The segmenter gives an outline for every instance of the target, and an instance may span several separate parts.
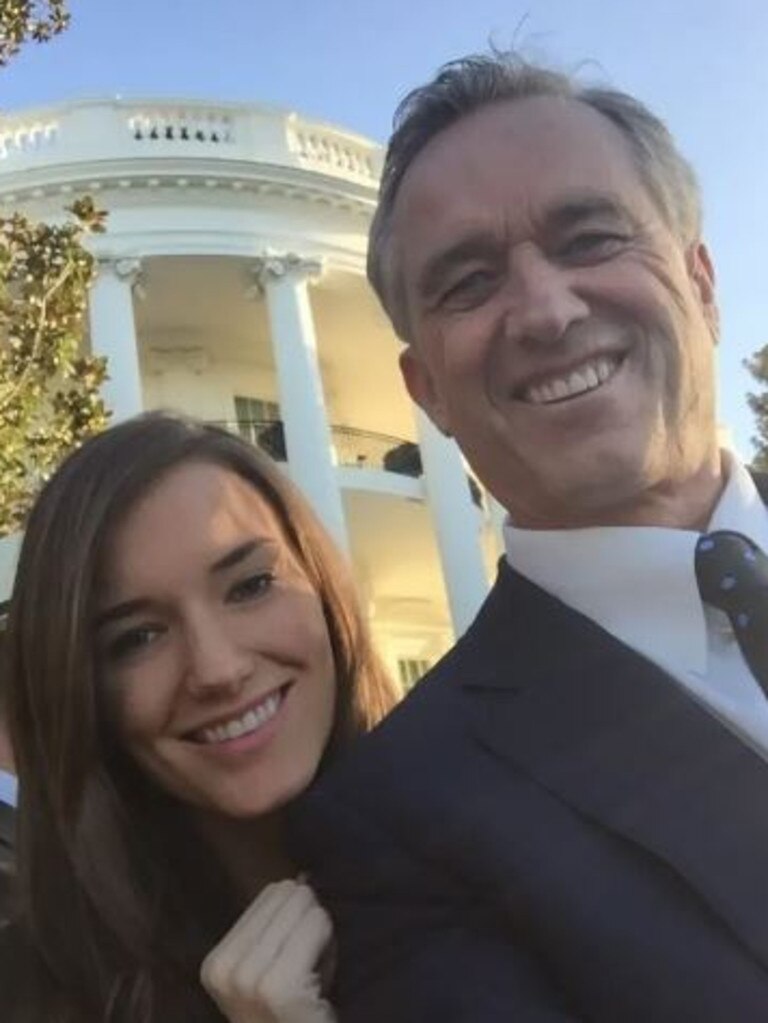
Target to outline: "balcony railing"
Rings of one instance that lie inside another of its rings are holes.
[[[337,464],[361,469],[368,468],[396,472],[404,475],[421,476],[422,470],[417,445],[394,436],[367,431],[340,425],[331,425],[331,433]],[[410,462],[393,460],[393,453],[404,448],[412,450],[413,456]]]
[[[362,430],[346,426],[331,425],[331,436],[337,464],[346,467],[379,469],[416,477],[422,474],[421,461],[417,445],[394,436]],[[242,420],[222,421],[215,424],[237,433],[259,447],[277,461],[286,461],[286,447],[283,420]]]
[[[341,466],[362,469],[376,469],[419,478],[423,473],[420,449],[416,443],[397,437],[340,425],[331,425],[331,436],[337,464]],[[219,421],[214,424],[239,434],[279,462],[286,462],[287,455],[283,422],[279,420],[243,420]],[[468,474],[467,479],[473,502],[479,507],[483,506],[482,491],[474,478]]]
[[[242,104],[211,104],[195,101],[104,99],[63,104],[42,109],[0,115],[0,172],[7,173],[52,165],[75,165],[80,162],[160,157],[164,159],[190,157],[266,164],[314,171],[376,187],[383,158],[381,146],[349,131],[301,118],[298,114],[274,108]]]

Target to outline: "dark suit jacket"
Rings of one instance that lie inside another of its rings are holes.
[[[295,849],[336,921],[339,965],[335,996],[343,1023],[504,1023],[511,1021],[587,1020],[604,1023],[764,1023],[768,1018],[768,765],[660,671],[595,625],[502,564],[498,581],[471,629],[384,723],[330,770],[296,806],[293,821]]]
[[[9,917],[11,909],[11,884],[14,861],[14,832],[15,810],[0,800],[0,926]]]

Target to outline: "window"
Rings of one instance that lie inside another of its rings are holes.
[[[398,659],[398,668],[400,680],[403,689],[407,690],[427,672],[431,666],[429,661],[425,659],[412,658]]]
[[[255,444],[259,444],[259,435],[267,424],[280,421],[280,413],[279,406],[276,402],[244,396],[235,396],[234,400],[237,429],[241,436]]]
[[[236,395],[234,399],[237,430],[240,436],[257,446],[276,461],[284,462],[286,458],[286,448],[283,424],[280,417],[280,409],[277,402],[262,399]]]

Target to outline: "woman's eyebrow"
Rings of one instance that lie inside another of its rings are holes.
[[[140,597],[114,605],[99,613],[96,618],[94,625],[95,630],[100,630],[106,625],[144,610],[150,606],[150,601],[146,598]]]
[[[153,604],[148,597],[139,597],[116,604],[98,613],[93,627],[98,631],[106,625],[148,609]],[[258,548],[269,545],[271,541],[265,538],[255,538],[239,544],[214,562],[209,570],[211,574],[219,573],[239,564]]]
[[[229,551],[213,563],[210,569],[211,574],[218,573],[235,566],[240,563],[256,550],[262,547],[273,545],[273,541],[267,538],[254,538],[238,545]]]

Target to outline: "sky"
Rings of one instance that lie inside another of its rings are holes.
[[[11,110],[77,98],[102,96],[195,98],[277,104],[385,141],[395,104],[410,88],[428,79],[441,63],[463,54],[514,43],[527,54],[579,72],[582,78],[631,91],[664,118],[698,173],[704,195],[705,235],[716,264],[722,321],[720,352],[721,419],[731,427],[738,449],[749,457],[754,424],[744,396],[756,385],[742,367],[743,359],[768,342],[768,286],[762,236],[768,232],[768,3],[761,0],[385,0],[159,0],[70,0],[73,24],[67,34],[44,46],[29,48],[0,73],[0,110]]]

